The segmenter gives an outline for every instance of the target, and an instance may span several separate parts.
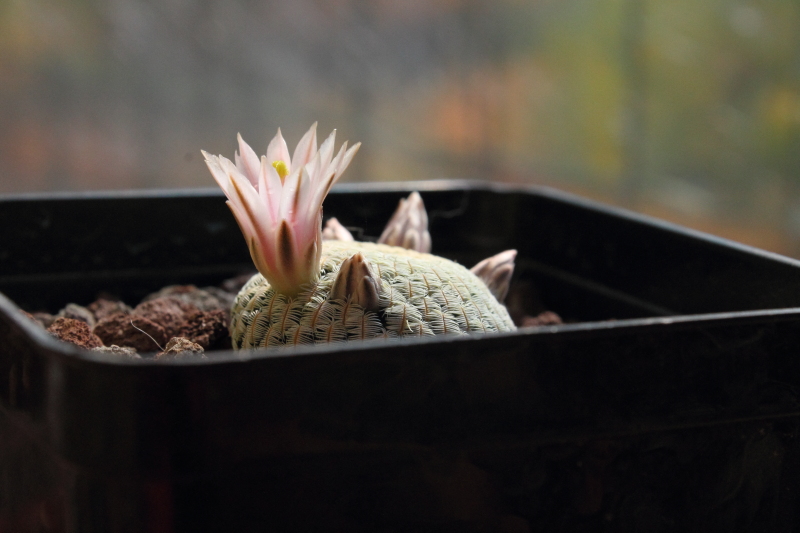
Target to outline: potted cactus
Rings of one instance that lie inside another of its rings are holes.
[[[480,262],[470,271],[455,262],[430,254],[431,243],[424,203],[416,191],[402,201],[377,243],[359,243],[334,217],[322,228],[322,205],[328,193],[346,169],[361,143],[348,150],[346,141],[334,158],[335,131],[317,148],[315,123],[299,142],[292,156],[279,130],[260,159],[240,135],[235,161],[203,152],[210,171],[228,198],[228,204],[241,229],[258,272],[243,288],[232,307],[231,332],[234,349],[269,347],[367,339],[513,331],[516,326],[500,301],[506,295],[513,270],[514,249]]]
[[[241,140],[238,162],[207,156],[212,171],[229,198],[238,227],[217,190],[6,197],[0,203],[0,373],[0,470],[9,482],[0,496],[0,528],[12,531],[149,530],[153,531],[374,530],[411,531],[648,530],[796,530],[800,371],[795,353],[800,337],[800,263],[545,188],[450,181],[405,185],[341,186],[326,199],[326,210],[342,222],[320,218],[322,199],[355,152],[344,149],[333,157],[333,138],[315,150],[312,132],[290,158],[279,136],[259,161]],[[132,302],[175,282],[211,285],[253,267],[260,270],[241,291],[234,306],[235,350],[221,350],[206,359],[115,358],[56,341],[19,313],[19,307],[56,309],[67,301],[90,301],[102,288]],[[513,270],[516,287],[505,298],[539,302],[563,315],[568,323],[471,335],[508,324],[502,302]],[[347,229],[359,226],[377,242],[355,243]],[[427,253],[432,240],[437,253],[474,267],[470,271]],[[295,200],[311,208],[308,218],[291,209]]]

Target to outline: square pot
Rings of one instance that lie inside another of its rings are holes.
[[[435,252],[468,265],[507,248],[518,249],[516,283],[536,288],[539,300],[569,323],[473,337],[311,346],[289,353],[216,351],[205,361],[117,361],[55,341],[15,309],[55,311],[68,302],[87,303],[106,290],[131,303],[169,283],[208,285],[253,268],[245,244],[221,194],[212,190],[15,196],[0,198],[0,426],[0,473],[11,481],[0,492],[0,530],[112,531],[417,530],[546,531],[602,528],[609,531],[670,530],[793,530],[800,489],[800,363],[796,356],[800,333],[800,262],[544,188],[451,181],[338,187],[325,202],[325,214],[376,237],[402,196],[419,189],[428,209]]]

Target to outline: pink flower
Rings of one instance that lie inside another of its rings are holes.
[[[315,281],[319,274],[322,239],[322,203],[333,185],[346,169],[359,147],[359,142],[348,150],[346,141],[334,158],[335,129],[317,150],[316,122],[301,139],[291,157],[280,129],[268,145],[266,156],[259,158],[250,146],[238,135],[239,151],[235,156],[235,164],[223,156],[215,156],[202,152],[213,176],[228,198],[227,204],[233,213],[247,242],[254,265],[276,291],[291,296],[297,293],[303,285]]]

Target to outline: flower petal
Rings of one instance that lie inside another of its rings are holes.
[[[280,197],[283,186],[277,171],[265,155],[261,159],[259,189],[259,193],[267,209],[271,222],[275,223],[280,204]]]
[[[297,196],[300,192],[300,188],[305,168],[301,167],[290,173],[285,179],[280,199],[280,206],[278,212],[279,219],[289,220],[293,220],[297,214],[296,205]]]
[[[342,174],[347,168],[355,155],[361,146],[360,141],[354,145],[345,153],[336,170],[336,178],[333,182],[337,181]]]
[[[256,267],[272,286],[281,294],[292,296],[318,277],[322,246],[322,203],[334,182],[339,178],[360,145],[348,149],[345,142],[334,159],[335,130],[317,151],[316,123],[303,137],[291,159],[280,129],[269,144],[266,155],[259,159],[239,134],[239,150],[234,163],[223,157],[202,152],[212,175],[228,198],[228,204],[244,236]],[[287,165],[279,171],[272,165],[277,160]]]
[[[320,173],[324,173],[330,165],[334,149],[336,130],[333,130],[326,140],[321,145],[317,155],[312,162],[316,161],[316,166],[311,174],[315,183],[319,182],[317,177]]]
[[[201,150],[208,168],[217,183],[229,199],[231,197],[232,191],[228,174],[222,168],[219,160],[221,156],[215,156]]]
[[[316,135],[317,121],[311,127],[304,135],[299,142],[292,157],[292,163],[295,168],[304,166],[310,162],[317,151],[317,140]]]
[[[245,218],[250,221],[255,235],[260,241],[267,242],[269,239],[269,231],[270,225],[267,219],[265,210],[261,203],[257,192],[244,177],[232,175],[231,180],[232,189],[234,193],[229,199]]]
[[[291,160],[289,154],[288,148],[279,128],[276,134],[270,142],[267,149],[266,156],[269,163],[271,164],[277,161],[284,161],[291,172]]]
[[[324,174],[320,182],[315,185],[315,190],[313,198],[309,201],[309,208],[313,208],[321,206],[323,201],[330,191],[333,185],[337,182],[359,148],[362,143],[358,143],[346,151],[347,141],[345,141],[336,157],[331,163],[330,167],[335,167],[335,170],[329,167],[328,173]]]
[[[237,134],[237,137],[239,145],[239,151],[236,163],[237,167],[244,176],[248,178],[252,185],[257,188],[260,169],[259,158],[251,147],[245,142],[240,134]]]

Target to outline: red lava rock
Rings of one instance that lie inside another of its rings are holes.
[[[135,348],[139,352],[155,352],[160,349],[156,344],[163,346],[170,337],[166,332],[164,327],[158,323],[145,317],[129,315],[123,312],[119,312],[99,321],[93,332],[108,346],[113,345]]]
[[[563,322],[559,315],[551,311],[545,311],[536,316],[525,316],[522,320],[520,326],[525,327],[535,326],[558,325],[563,324]]]
[[[529,280],[518,280],[513,282],[507,295],[505,301],[506,308],[515,324],[519,327],[524,326],[523,321],[528,318],[534,318],[541,313],[547,310],[547,307],[542,300],[540,292],[537,286]]]
[[[43,322],[37,318],[37,317],[30,313],[21,309],[20,308],[19,312],[33,322],[39,325],[44,326]],[[52,325],[52,320],[50,322]]]
[[[98,350],[115,357],[141,358],[134,352],[155,353],[171,339],[178,339],[180,347],[184,341],[198,347],[202,352],[188,350],[195,355],[207,351],[232,348],[229,333],[230,309],[237,293],[253,274],[249,273],[224,281],[221,287],[205,287],[200,289],[193,285],[175,285],[166,287],[148,297],[134,309],[108,295],[99,298],[85,308],[69,303],[60,314],[66,315],[51,332],[63,340],[88,348],[100,347]],[[508,309],[515,323],[521,327],[556,325],[564,323],[556,313],[546,311],[537,289],[533,282],[523,281],[514,284],[506,300]],[[90,321],[89,313],[97,320],[93,335],[90,329],[77,326],[65,327],[66,321],[76,319]],[[185,357],[186,350],[178,350],[173,346],[159,354],[159,359],[179,359]],[[56,318],[46,313],[24,314],[48,328]]]
[[[189,313],[186,318],[186,326],[182,331],[180,335],[200,345],[206,350],[213,350],[230,348],[230,334],[228,331],[228,313],[220,309],[206,312],[200,311]]]
[[[186,285],[169,285],[162,288],[158,291],[147,296],[141,301],[146,301],[167,296],[173,296],[189,294],[198,290],[196,286],[192,284]]]
[[[158,324],[163,328],[167,336],[166,340],[171,338],[180,336],[183,330],[186,326],[188,314],[199,312],[196,306],[185,302],[177,298],[171,297],[162,297],[140,303],[132,312],[132,317],[139,317],[149,320]]]
[[[163,288],[157,292],[147,296],[142,302],[146,302],[166,297],[179,300],[193,306],[202,311],[209,311],[217,309],[221,309],[224,307],[221,301],[207,290],[198,288],[194,285],[172,285]]]
[[[100,347],[104,344],[99,337],[93,334],[86,322],[77,319],[62,317],[56,319],[47,331],[60,340],[88,349]]]
[[[236,292],[230,292],[218,287],[204,287],[203,290],[213,295],[220,303],[220,309],[224,310],[229,318],[231,309],[238,293]]]
[[[228,336],[228,321],[226,311],[219,309],[208,311],[201,311],[196,306],[173,295],[155,298],[141,303],[128,315],[120,312],[100,321],[96,328],[96,333],[107,345],[130,346],[141,352],[155,352],[155,343],[140,331],[136,329],[134,325],[152,336],[159,345],[163,346],[172,337],[185,337],[205,348],[212,348],[218,346],[225,347],[225,341]],[[197,290],[191,286],[177,286],[168,289],[197,295]]]
[[[120,312],[128,314],[132,311],[131,307],[121,301],[104,298],[99,298],[87,306],[87,309],[93,313],[96,320],[99,321],[112,315]]]
[[[191,358],[208,359],[204,354],[204,349],[198,344],[193,342],[186,338],[180,337],[173,337],[166,346],[164,351],[156,355],[155,359],[159,361],[164,361],[177,360]]]
[[[222,282],[221,288],[226,291],[234,294],[238,294],[238,293],[244,285],[248,281],[255,275],[255,272],[248,273],[242,274],[233,278],[230,278]]]
[[[182,336],[202,346],[205,350],[222,349],[230,349],[231,343],[228,326],[228,313],[220,309],[206,312],[200,311],[187,314],[187,323],[181,333]]]
[[[32,314],[33,319],[42,325],[45,329],[51,326],[57,317],[45,312],[37,312]]]
[[[81,320],[87,323],[91,330],[96,324],[96,319],[93,313],[89,309],[74,303],[68,303],[56,316],[56,318],[69,318]]]

